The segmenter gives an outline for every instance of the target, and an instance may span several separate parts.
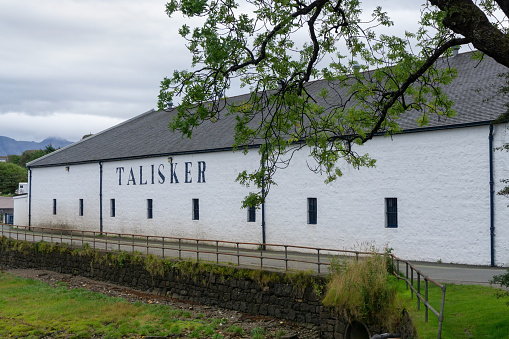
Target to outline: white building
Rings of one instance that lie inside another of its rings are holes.
[[[461,54],[447,61],[458,69],[459,76],[447,90],[459,115],[453,119],[431,121],[426,128],[420,128],[411,114],[400,122],[405,131],[390,138],[378,136],[361,148],[377,160],[377,167],[357,170],[343,165],[344,176],[331,184],[324,184],[324,178],[308,170],[309,155],[305,150],[297,153],[289,168],[278,172],[265,205],[265,223],[266,242],[327,248],[360,248],[370,245],[393,248],[395,254],[406,259],[485,265],[509,266],[509,203],[495,193],[504,186],[499,180],[509,177],[509,154],[492,149],[509,141],[507,124],[491,124],[492,120],[506,111],[504,98],[499,96],[488,101],[503,80],[496,75],[507,70],[489,59],[476,66],[467,54]],[[205,123],[194,132],[192,139],[186,139],[166,129],[174,111],[149,111],[130,120],[29,163],[29,225],[115,232],[252,242],[262,242],[261,212],[257,210],[253,222],[247,210],[241,208],[241,202],[250,190],[234,181],[240,171],[257,169],[259,162],[256,146],[246,155],[231,150],[233,119],[223,119],[216,123]]]

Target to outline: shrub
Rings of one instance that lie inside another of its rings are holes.
[[[391,330],[396,322],[400,313],[396,305],[396,288],[394,282],[395,278],[388,273],[386,256],[377,254],[374,254],[369,257],[350,263],[345,262],[341,263],[333,261],[331,277],[323,302],[324,305],[336,308],[341,314],[344,317],[351,322],[355,320],[364,321],[384,326],[387,329]]]
[[[499,284],[502,288],[509,288],[509,268],[507,269],[508,273],[493,276],[493,280],[489,281],[491,285],[495,284]],[[501,290],[497,292],[497,298],[505,297],[509,296],[509,291],[505,290]],[[507,302],[508,307],[509,306],[509,302]]]

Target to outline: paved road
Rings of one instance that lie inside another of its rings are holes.
[[[497,275],[507,273],[507,268],[483,266],[457,265],[458,264],[444,264],[424,262],[412,262],[413,265],[422,272],[438,282],[446,284],[450,283],[463,284],[470,284],[489,285],[490,280],[492,280],[494,275]]]
[[[75,233],[71,240],[67,234],[63,239],[57,234],[49,235],[31,231],[26,234],[16,234],[17,230],[5,225],[0,225],[0,234],[16,239],[36,242],[41,240],[72,244],[78,247],[87,242],[91,247],[108,250],[122,250],[130,252],[135,251],[169,257],[196,259],[234,264],[245,266],[280,269],[301,270],[312,270],[316,272],[320,266],[320,273],[328,273],[327,265],[330,259],[330,253],[325,252],[301,253],[289,250],[285,255],[285,251],[261,251],[253,246],[249,248],[242,248],[219,246],[213,242],[199,244],[182,242],[181,244],[167,242],[163,245],[160,241],[148,241],[138,238],[94,237],[84,237]],[[446,264],[423,262],[411,262],[414,266],[433,280],[446,284],[454,283],[459,284],[477,284],[488,285],[495,275],[507,273],[507,269],[498,267]],[[404,265],[399,268],[404,273]]]

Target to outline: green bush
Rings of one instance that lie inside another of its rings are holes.
[[[509,267],[507,270],[508,272],[504,274],[496,275],[493,278],[490,282],[491,285],[495,284],[499,284],[501,287],[505,288],[509,288]],[[509,296],[509,291],[505,290],[501,290],[497,292],[497,298]],[[509,306],[509,302],[507,302],[507,306]]]
[[[377,254],[362,259],[362,260],[349,263],[345,262],[341,263],[337,262],[332,263],[332,271],[323,302],[324,305],[336,308],[348,321],[364,321],[384,326],[386,329],[391,330],[398,319],[400,312],[396,304],[396,293],[395,278],[388,273],[386,256]]]

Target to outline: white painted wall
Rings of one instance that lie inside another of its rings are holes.
[[[299,170],[305,166],[305,160],[302,156],[295,159],[300,164],[289,169],[275,180],[280,184],[270,192],[267,214],[268,241],[332,248],[351,248],[354,244],[361,250],[374,243],[379,249],[388,246],[399,256],[413,260],[436,261],[485,265],[490,263],[489,161],[488,126],[396,135],[391,138],[379,137],[359,149],[377,159],[377,169],[362,168],[358,170],[344,165],[344,176],[332,184],[324,185],[322,177],[310,175]],[[384,199],[395,196],[398,200],[398,229],[385,228]],[[308,225],[306,217],[306,197],[316,197],[318,201],[318,225]],[[507,249],[500,248],[499,265],[507,265]],[[501,210],[498,222],[501,226],[507,223],[507,211]],[[276,225],[291,225],[285,229]]]
[[[31,225],[35,226],[50,227],[68,229],[99,230],[99,164],[83,164],[81,165],[70,165],[66,171],[66,166],[36,168],[32,169],[31,188]],[[79,217],[79,199],[84,199],[84,215]],[[53,214],[53,199],[56,199],[56,214]]]
[[[14,207],[13,224],[19,226],[28,226],[28,195],[24,194],[26,195],[13,196],[14,203]]]
[[[494,173],[494,184],[495,188],[494,203],[495,211],[494,209],[495,238],[494,242],[495,248],[495,264],[501,266],[509,266],[509,227],[509,199],[497,194],[506,185],[500,181],[503,179],[509,179],[509,152],[497,150],[493,153]],[[494,138],[493,142],[495,147],[502,145],[509,142],[509,135],[508,124],[500,125],[494,127]]]
[[[247,189],[234,182],[236,176],[241,169],[240,165],[251,166],[259,161],[255,152],[245,157],[241,153],[221,152],[174,156],[172,160],[179,183],[171,183],[170,165],[166,157],[106,163],[103,166],[103,206],[104,216],[103,223],[105,231],[128,233],[176,236],[188,238],[217,239],[236,241],[259,242],[261,238],[260,214],[256,223],[247,222],[247,211],[241,208],[241,201],[248,193]],[[200,220],[192,220],[192,199],[199,199],[200,207]],[[198,183],[198,161],[205,162],[205,182]],[[147,219],[147,199],[153,199],[153,219]],[[115,199],[116,217],[110,217],[110,199]],[[185,182],[185,162],[191,163],[189,179],[190,183]],[[127,185],[128,174],[132,168],[136,181],[136,186],[132,181]],[[148,183],[140,186],[139,173],[140,165],[143,171],[143,181]],[[124,167],[121,186],[119,182],[118,167]],[[158,172],[160,165],[165,166],[160,168],[165,178],[163,184]],[[154,185],[152,181],[152,165],[154,165]]]
[[[395,254],[405,259],[485,265],[490,265],[489,151],[488,126],[395,135],[391,138],[379,137],[358,149],[377,159],[377,167],[373,169],[363,168],[359,170],[343,165],[344,176],[331,184],[324,184],[324,178],[309,171],[306,163],[312,161],[304,150],[296,154],[290,167],[277,173],[275,180],[279,184],[272,187],[266,203],[266,222],[267,242],[327,248],[365,249],[370,245],[393,248]],[[257,168],[259,160],[256,150],[247,154],[228,152],[202,153],[172,157],[179,183],[171,183],[170,164],[165,157],[103,163],[103,231],[250,242],[261,242],[261,212],[257,211],[257,222],[247,222],[247,211],[240,208],[242,200],[250,191],[234,181],[239,171]],[[99,164],[70,165],[69,172],[63,167],[32,169],[32,225],[55,225],[99,231]],[[497,195],[495,201],[496,265],[509,266],[508,217],[507,201]],[[398,229],[385,228],[385,199],[389,197],[398,198]],[[495,156],[495,179],[497,192],[502,186],[499,181],[509,172],[509,155],[499,151]],[[318,200],[318,224],[307,225],[307,200],[310,196]],[[496,126],[495,131],[495,146],[507,141],[505,126]],[[200,220],[192,220],[192,198],[200,200]],[[198,182],[198,161],[206,164],[204,184]],[[147,219],[147,199],[153,199],[153,219]],[[188,173],[193,182],[185,183],[185,162],[193,164]],[[78,216],[78,200],[84,198],[85,216]],[[110,217],[110,199],[115,199],[116,216]],[[57,199],[57,215],[52,215],[52,199]],[[120,183],[118,169],[124,167]],[[129,179],[131,168],[136,184]],[[159,166],[165,179],[158,175]],[[154,168],[154,180],[152,184],[152,164]],[[140,181],[140,165],[143,173]]]

